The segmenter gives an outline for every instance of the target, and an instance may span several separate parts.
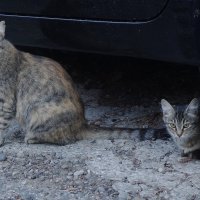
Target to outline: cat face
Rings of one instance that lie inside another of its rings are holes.
[[[163,113],[163,119],[165,123],[167,129],[170,134],[174,139],[178,140],[190,138],[197,134],[198,125],[197,125],[199,120],[198,113],[199,105],[198,98],[197,100],[196,98],[192,100],[185,110],[186,111],[175,111],[175,110],[166,100],[162,99],[161,102],[162,109]]]

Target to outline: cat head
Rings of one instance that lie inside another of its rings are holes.
[[[199,102],[197,98],[194,98],[186,108],[184,111],[176,110],[171,106],[169,102],[163,99],[162,98],[161,103],[163,114],[163,119],[167,129],[172,136],[176,138],[180,138],[189,137],[193,134],[196,134],[197,127],[199,119],[198,113],[199,107]]]

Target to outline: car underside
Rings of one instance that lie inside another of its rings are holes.
[[[199,24],[200,10],[200,0],[145,0],[141,1],[137,0],[59,0],[29,0],[25,1],[19,0],[8,0],[6,1],[0,1],[0,20],[5,20],[7,25],[7,38],[16,45],[57,49],[71,51],[118,55],[157,60],[193,65],[200,65],[200,28]]]

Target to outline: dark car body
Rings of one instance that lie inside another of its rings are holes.
[[[7,25],[7,38],[15,44],[23,46],[29,46],[83,52],[89,52],[116,55],[120,55],[166,61],[194,65],[200,65],[200,0],[0,0],[0,20],[5,20]]]

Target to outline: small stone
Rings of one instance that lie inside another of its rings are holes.
[[[31,169],[30,168],[29,173],[33,173],[34,171],[35,170]]]
[[[45,176],[40,176],[40,181],[44,181],[45,180]]]
[[[68,174],[69,176],[73,176],[75,174],[73,172],[69,172]]]
[[[23,185],[26,185],[27,184],[27,180],[23,180],[25,181],[21,181],[22,186]]]
[[[161,173],[165,171],[164,170],[163,168],[159,168],[158,171],[159,172]]]
[[[53,167],[54,166],[56,165],[55,160],[51,160],[49,164],[49,165]]]
[[[23,197],[23,199],[30,200],[34,200],[35,198],[33,194],[30,194],[26,192],[24,192]]]
[[[62,193],[60,199],[61,200],[63,200],[70,199],[69,194],[65,192],[66,193]]]
[[[37,178],[35,174],[32,175],[28,178],[32,179],[36,179]]]
[[[119,199],[123,200],[127,200],[128,198],[128,194],[125,192],[120,192],[119,195]]]
[[[44,160],[44,157],[42,156],[38,156],[34,159],[39,160]]]
[[[24,152],[20,151],[17,153],[17,157],[21,158],[25,157],[25,156]]]
[[[50,157],[55,158],[56,154],[57,153],[53,152],[49,154],[52,156]]]
[[[56,156],[56,159],[62,159],[63,158],[61,154],[56,154],[55,158]]]
[[[60,168],[64,169],[68,169],[69,168],[68,164],[64,164],[60,166],[62,167]]]
[[[105,189],[103,187],[99,187],[98,190],[99,193],[101,194],[105,193]]]
[[[74,178],[76,179],[80,176],[84,174],[84,170],[78,170],[80,171],[76,171],[74,174]]]
[[[46,165],[47,165],[52,161],[50,160],[45,160],[44,163]]]
[[[167,193],[164,197],[164,199],[167,199],[165,200],[170,199],[170,197]]]
[[[87,174],[91,175],[89,174],[91,174],[91,170],[87,170]]]
[[[149,128],[149,126],[147,125],[143,125],[142,128],[145,129]]]
[[[12,173],[12,176],[16,176],[18,173],[19,172],[15,171]]]
[[[97,120],[97,122],[96,120],[94,124],[98,126],[99,125],[101,124],[101,121]]]
[[[73,179],[73,176],[69,176],[69,174],[66,178],[69,180]]]
[[[6,161],[7,159],[6,155],[2,152],[0,152],[0,163],[2,161]]]
[[[87,170],[87,173],[85,177],[87,179],[89,179],[91,175],[91,171],[89,170]]]

